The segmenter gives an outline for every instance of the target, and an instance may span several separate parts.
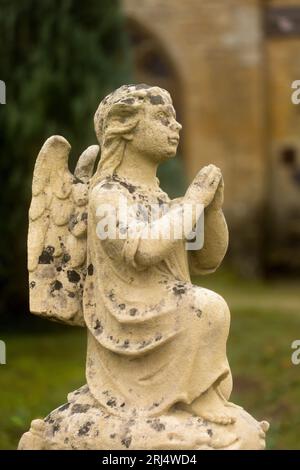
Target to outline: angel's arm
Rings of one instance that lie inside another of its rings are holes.
[[[186,208],[183,202],[170,209],[167,213],[153,222],[144,222],[140,227],[138,235],[130,236],[130,230],[136,222],[134,219],[128,220],[126,237],[122,239],[112,238],[109,237],[102,241],[104,248],[109,255],[113,254],[117,257],[124,260],[135,267],[145,268],[158,263],[164,259],[174,250],[178,247],[184,237],[184,233],[189,231],[184,224],[187,219],[184,214]],[[96,220],[101,223],[104,213],[109,211],[110,207],[112,212],[117,213],[117,209],[120,201],[120,193],[112,191],[104,191],[96,187],[91,196],[91,201]],[[151,233],[164,234],[164,229],[168,231],[169,237],[164,239],[161,235],[157,240],[150,236]],[[190,231],[197,220],[196,210],[194,210],[190,222]],[[116,225],[120,228],[120,221],[116,217]],[[100,211],[102,206],[105,211]],[[181,234],[179,239],[178,234]]]
[[[204,211],[204,246],[199,250],[192,250],[188,252],[188,256],[191,275],[208,274],[214,272],[220,265],[226,253],[228,245],[228,230],[225,218],[221,209],[216,209],[209,207]]]
[[[189,265],[190,271],[192,275],[207,274],[214,272],[220,265],[226,253],[228,246],[228,230],[225,218],[222,209],[224,197],[224,183],[222,178],[213,200],[206,208],[204,212],[204,243],[202,248],[198,250],[192,250],[188,252]]]

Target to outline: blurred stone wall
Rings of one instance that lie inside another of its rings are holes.
[[[123,0],[123,7],[129,21],[128,26],[133,35],[133,48],[135,52],[136,74],[139,80],[164,86],[171,91],[183,125],[182,145],[181,150],[189,180],[193,177],[200,167],[208,163],[214,163],[222,168],[226,186],[225,209],[231,232],[230,252],[232,260],[246,274],[258,273],[265,265],[288,265],[296,257],[290,253],[288,237],[279,234],[286,220],[286,211],[297,205],[300,221],[299,188],[291,188],[295,184],[290,180],[282,161],[276,157],[277,148],[297,144],[300,150],[299,126],[300,108],[292,107],[290,98],[292,81],[300,77],[300,38],[294,37],[294,45],[283,35],[268,35],[266,23],[266,8],[290,5],[300,6],[300,0],[288,1],[229,0]],[[278,252],[284,263],[276,260]],[[300,227],[298,240],[300,256]],[[295,64],[292,59],[298,54]],[[285,252],[284,243],[288,246]]]

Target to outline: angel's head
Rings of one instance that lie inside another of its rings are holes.
[[[98,170],[107,173],[113,173],[121,162],[126,149],[133,151],[159,163],[175,156],[179,140],[179,133],[181,126],[176,120],[175,112],[170,95],[167,91],[161,88],[142,84],[138,85],[124,85],[103,99],[96,112],[94,119],[96,135],[101,146],[101,158]]]

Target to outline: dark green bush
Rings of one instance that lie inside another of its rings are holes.
[[[27,293],[26,250],[27,220],[32,173],[36,156],[44,140],[52,134],[60,134],[67,138],[72,146],[72,163],[86,146],[95,143],[93,127],[93,115],[98,103],[105,94],[129,79],[129,65],[127,41],[118,1],[112,0],[91,0],[84,2],[77,0],[0,0],[0,79],[5,81],[7,90],[6,105],[0,105],[0,139],[1,157],[0,161],[1,197],[0,215],[1,219],[0,272],[0,321],[4,319],[4,313],[15,320],[15,310],[23,314],[27,306]]]

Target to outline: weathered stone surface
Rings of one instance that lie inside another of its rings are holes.
[[[235,424],[227,425],[225,437],[223,426],[205,420],[200,417],[174,407],[165,414],[158,417],[139,417],[138,413],[123,417],[107,414],[106,410],[99,405],[92,396],[87,386],[85,386],[69,395],[68,402],[52,412],[43,420],[36,420],[32,422],[30,431],[24,434],[19,444],[19,449],[48,450],[108,450],[129,450],[144,449],[148,450],[163,449],[193,449],[197,450],[224,449],[230,450],[241,449],[263,449],[265,445],[265,435],[266,425],[260,425],[246,412],[238,407],[233,409],[233,413],[237,420]]]
[[[21,438],[19,449],[262,449],[265,445],[265,433],[269,423],[256,421],[241,408],[229,402],[232,386],[232,377],[226,354],[226,347],[230,318],[228,306],[220,295],[191,283],[190,273],[203,274],[213,272],[221,263],[228,247],[228,229],[222,211],[224,184],[220,169],[211,164],[200,170],[183,197],[172,201],[160,188],[156,173],[158,165],[174,156],[178,145],[181,126],[176,120],[171,98],[167,90],[142,84],[123,86],[102,101],[95,115],[95,131],[101,147],[101,158],[94,176],[89,180],[90,170],[97,148],[86,151],[80,161],[75,181],[66,168],[68,143],[61,137],[53,137],[44,144],[35,167],[29,243],[30,275],[38,273],[35,279],[31,278],[31,310],[46,317],[64,322],[85,324],[88,331],[86,385],[68,396],[68,403],[60,407],[43,420],[33,420],[30,431]],[[199,218],[198,205],[205,209],[204,244],[191,251],[186,251],[186,240]],[[45,215],[53,222],[41,224],[41,230],[34,231],[32,223]],[[120,200],[125,201],[132,210],[123,219]],[[115,231],[102,238],[103,221]],[[77,310],[74,318],[74,303],[69,303],[68,298],[76,299]],[[53,166],[62,161],[61,170],[55,173]],[[154,204],[166,212],[151,212]],[[171,227],[166,237],[159,230]],[[75,226],[81,223],[83,228],[74,233]],[[36,198],[42,195],[44,201],[36,203]],[[73,192],[79,183],[80,190]],[[36,278],[40,283],[36,290]]]

